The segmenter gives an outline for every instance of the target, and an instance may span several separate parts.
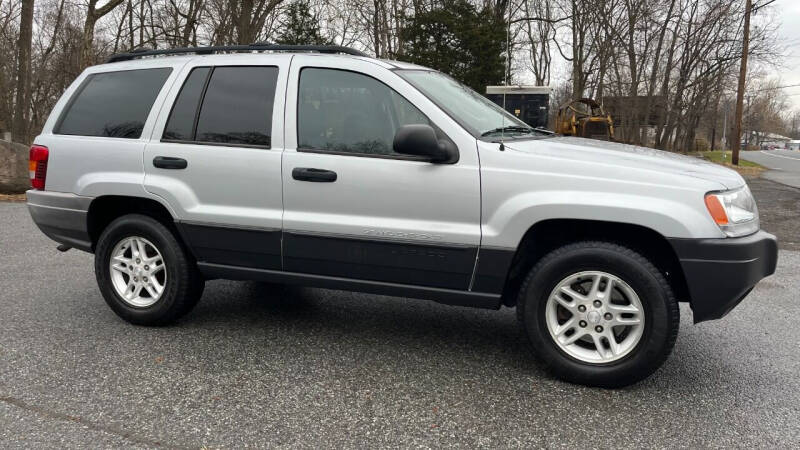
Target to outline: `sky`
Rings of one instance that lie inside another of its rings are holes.
[[[776,75],[780,77],[784,85],[791,85],[800,84],[800,0],[778,0],[772,6],[775,13],[771,15],[781,21],[778,30],[780,36],[783,40],[786,47],[786,52],[783,64],[777,71]],[[789,88],[785,90],[794,109],[800,109],[800,86]]]

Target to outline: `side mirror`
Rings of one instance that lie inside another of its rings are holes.
[[[417,156],[421,156],[429,158],[431,162],[438,163],[451,163],[457,161],[457,151],[452,143],[448,141],[438,139],[435,131],[431,126],[422,124],[412,124],[400,127],[396,133],[393,142],[393,148],[396,153]]]

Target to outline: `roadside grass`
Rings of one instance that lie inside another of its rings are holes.
[[[701,154],[705,159],[716,163],[729,165],[732,157],[732,152],[728,151],[707,151],[705,152],[701,152]],[[745,160],[740,158],[739,163],[740,167],[755,167],[764,168],[764,167],[756,163]]]
[[[707,160],[735,170],[744,176],[758,177],[767,168],[759,164],[745,160],[740,157],[738,167],[731,164],[731,151],[707,151],[705,152],[700,152],[700,156]]]

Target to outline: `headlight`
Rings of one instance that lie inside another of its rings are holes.
[[[727,236],[732,237],[747,235],[758,231],[760,226],[757,205],[749,189],[746,185],[738,189],[728,191],[708,193],[705,197],[705,203],[710,214],[719,227]]]

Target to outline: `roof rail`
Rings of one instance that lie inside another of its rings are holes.
[[[168,55],[187,54],[191,53],[198,54],[205,54],[235,52],[276,51],[300,52],[339,53],[367,57],[368,55],[358,50],[344,46],[332,45],[292,45],[261,43],[254,43],[247,45],[211,46],[201,47],[191,47],[167,49],[156,50],[138,49],[131,50],[125,53],[121,53],[115,54],[108,58],[107,63],[125,61],[148,56]]]

